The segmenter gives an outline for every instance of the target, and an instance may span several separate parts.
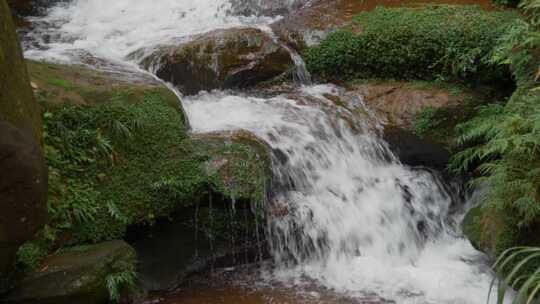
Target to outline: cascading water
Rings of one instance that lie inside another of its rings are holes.
[[[325,97],[327,93],[336,94],[336,86],[310,86],[300,88],[290,94],[260,97],[222,92],[204,93],[182,100],[194,132],[203,132],[244,129],[254,133],[271,147],[274,173],[270,211],[275,208],[288,211],[269,216],[268,236],[277,267],[265,278],[297,285],[307,280],[354,297],[374,296],[399,303],[438,303],[475,304],[485,302],[492,276],[482,263],[483,255],[473,249],[465,239],[461,238],[450,213],[452,197],[434,174],[424,170],[414,170],[401,165],[392,155],[379,135],[378,124],[370,114],[359,120],[347,109],[338,107]],[[255,26],[264,29],[275,17],[248,17],[231,15],[234,3],[224,0],[146,0],[134,1],[76,0],[68,5],[59,5],[51,9],[46,17],[33,19],[36,26],[30,34],[32,43],[27,45],[26,56],[34,58],[73,61],[82,52],[114,62],[136,66],[126,58],[134,51],[188,38],[195,34],[215,29],[239,26]],[[300,72],[305,73],[301,58],[291,51]],[[309,74],[297,74],[300,82],[308,82]],[[359,99],[355,107],[365,107]],[[288,5],[297,1],[282,1]]]
[[[359,120],[352,122],[353,117],[336,110],[332,102],[322,96],[323,92],[331,93],[335,89],[328,86],[303,87],[294,98],[279,96],[267,99],[233,95],[221,92],[204,93],[186,100],[185,106],[195,132],[241,129],[249,130],[269,144],[272,149],[275,180],[273,204],[288,207],[288,214],[280,217],[272,217],[269,222],[270,240],[277,267],[272,276],[282,281],[298,283],[303,278],[314,279],[328,287],[357,296],[373,294],[402,303],[481,303],[486,297],[491,275],[472,264],[483,256],[475,251],[466,240],[459,238],[448,216],[452,199],[435,177],[427,171],[408,169],[395,160],[370,124]],[[299,104],[296,100],[311,100],[310,104]],[[351,122],[361,130],[351,131]]]

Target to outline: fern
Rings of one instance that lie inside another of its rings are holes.
[[[137,277],[137,272],[133,269],[127,269],[122,271],[109,274],[106,278],[106,284],[109,294],[110,299],[115,302],[120,302],[121,296],[121,292],[124,290],[134,290]]]
[[[526,304],[537,303],[537,297],[540,292],[540,269],[537,264],[540,260],[540,248],[534,247],[517,247],[509,249],[502,253],[495,263],[494,267],[502,281],[498,282],[498,299],[497,303],[505,303],[505,299],[511,288],[517,289],[517,293],[513,299],[512,304]],[[494,279],[490,288],[490,297],[496,283]]]

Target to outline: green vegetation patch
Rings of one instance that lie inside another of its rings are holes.
[[[522,7],[525,12],[526,19],[513,21],[499,41],[493,52],[492,62],[510,67],[518,87],[510,99],[505,102],[496,102],[479,107],[473,117],[458,126],[459,135],[455,142],[462,150],[453,157],[451,165],[456,171],[473,173],[475,178],[473,183],[484,188],[485,192],[481,199],[482,204],[478,215],[469,215],[481,219],[476,221],[481,233],[475,233],[473,229],[463,229],[467,234],[479,236],[479,243],[492,244],[486,249],[496,257],[513,246],[539,246],[540,216],[540,91],[538,85],[538,68],[540,64],[540,42],[537,38],[540,32],[539,11],[535,1],[522,1]],[[521,303],[531,290],[539,290],[537,285],[540,262],[524,253],[511,256],[505,265],[497,265],[498,274],[509,285],[520,288],[516,302]],[[511,279],[512,274],[518,274]],[[497,229],[485,229],[490,227]]]
[[[212,192],[217,192],[228,198],[256,200],[262,199],[264,184],[269,175],[264,162],[257,154],[266,152],[255,149],[247,144],[232,140],[218,139],[220,144],[212,148],[192,140],[185,125],[185,119],[176,96],[166,88],[158,85],[117,83],[107,75],[78,66],[65,66],[30,62],[31,77],[37,87],[37,96],[43,106],[45,152],[49,168],[49,223],[42,232],[39,239],[23,246],[19,253],[19,264],[22,269],[36,269],[45,255],[60,249],[124,238],[127,227],[137,224],[152,223],[158,218],[168,216],[184,207],[189,207]],[[227,160],[226,164],[213,173],[208,170],[209,163],[219,157]],[[109,279],[107,283],[113,287],[133,274],[123,273]]]
[[[207,138],[196,141],[197,150],[210,156],[205,167],[207,173],[212,179],[211,185],[214,191],[236,200],[246,200],[254,202],[262,202],[266,194],[266,186],[269,181],[270,171],[270,162],[266,157],[265,147],[255,140],[247,138],[243,139],[236,139],[237,142],[224,142],[223,139],[215,138]]]
[[[148,90],[139,103],[125,103],[121,94],[104,105],[90,107],[66,104],[49,110],[44,115],[46,134],[46,152],[50,170],[50,228],[56,230],[55,235],[67,233],[68,243],[98,242],[122,237],[128,225],[140,222],[151,221],[157,217],[166,215],[181,204],[191,204],[190,200],[207,182],[201,166],[203,159],[197,159],[192,152],[192,147],[183,124],[183,117],[178,111],[165,103],[158,90]],[[168,197],[156,189],[153,184],[170,175],[182,181],[182,192],[173,197]]]
[[[328,36],[319,46],[309,49],[305,55],[308,67],[311,72],[326,80],[361,78],[430,79],[446,79],[450,78],[480,81],[504,80],[508,78],[506,67],[492,64],[490,56],[498,38],[503,34],[508,25],[519,17],[515,12],[487,11],[475,6],[442,6],[417,8],[389,8],[379,7],[372,11],[362,13],[354,18],[352,24]]]

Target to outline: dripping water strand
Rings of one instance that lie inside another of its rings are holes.
[[[280,40],[274,32],[272,28],[266,25],[262,25],[257,27],[272,38],[274,42],[284,48],[289,54],[294,64],[294,69],[292,74],[294,82],[301,85],[312,85],[312,77],[308,70],[305,62],[298,52],[296,50]]]

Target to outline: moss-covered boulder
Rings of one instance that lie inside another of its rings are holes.
[[[293,64],[290,54],[284,47],[274,41],[270,35],[258,29],[248,28],[236,28],[234,29],[218,30],[195,37],[193,41],[176,46],[162,47],[144,59],[142,64],[146,68],[154,71],[159,77],[176,85],[182,93],[189,95],[204,90],[247,87],[280,75],[288,71]]]
[[[539,224],[535,224],[525,227],[518,226],[519,219],[516,215],[510,212],[496,209],[490,206],[477,206],[470,209],[466,215],[462,223],[462,230],[465,236],[470,240],[474,247],[488,254],[492,257],[496,258],[506,250],[516,246],[540,246],[540,236],[537,232],[539,228]]]
[[[60,303],[99,304],[108,303],[109,297],[132,283],[126,281],[126,285],[122,287],[122,281],[115,278],[132,276],[136,268],[137,260],[136,254],[133,248],[123,241],[113,241],[90,246],[84,246],[76,248],[47,257],[42,264],[40,269],[27,275],[21,282],[16,289],[5,298],[6,303],[25,303],[56,304]],[[117,290],[112,290],[110,284],[115,281],[121,282],[114,286]]]
[[[14,253],[22,243],[34,237],[35,233],[46,223],[47,215],[46,207],[47,197],[47,171],[41,148],[42,130],[40,109],[34,98],[29,82],[26,68],[9,9],[5,0],[0,0],[0,7],[0,176],[0,281],[5,279],[7,269],[11,264]]]
[[[120,76],[93,70],[83,66],[73,66],[36,62],[28,62],[30,76],[36,90],[36,95],[44,110],[46,156],[50,167],[49,208],[51,214],[50,225],[55,236],[53,247],[111,240],[123,237],[128,226],[154,220],[192,202],[198,191],[205,187],[207,178],[202,167],[203,160],[196,155],[187,131],[185,120],[180,104],[175,94],[161,84],[150,81],[132,81],[129,75]],[[172,192],[165,191],[168,186]]]
[[[431,108],[435,109],[455,107],[464,104],[474,96],[470,90],[456,85],[421,82],[376,81],[361,81],[363,82],[352,83],[349,87],[349,91],[362,98],[364,102],[377,112],[378,116],[389,126],[413,130],[415,127],[415,122],[417,118],[425,108]]]
[[[194,134],[193,139],[197,150],[209,156],[205,164],[205,172],[212,180],[212,185],[215,191],[229,197],[237,200],[260,201],[264,200],[266,187],[270,180],[272,173],[268,147],[254,135],[246,131],[230,131],[226,132],[217,132],[205,134]]]
[[[152,290],[175,286],[191,267],[193,256],[208,261],[213,259],[217,246],[203,254],[202,248],[192,243],[194,235],[185,236],[174,249],[177,255],[171,255],[172,248],[170,242],[176,232],[197,231],[193,226],[194,209],[201,207],[198,231],[207,234],[205,246],[210,238],[214,243],[219,233],[223,244],[230,245],[228,235],[234,235],[236,249],[246,232],[242,213],[237,214],[243,218],[232,221],[230,215],[233,197],[240,208],[263,197],[265,185],[269,179],[265,148],[246,137],[231,135],[225,136],[193,137],[188,133],[186,121],[177,96],[161,84],[140,75],[120,75],[94,70],[84,66],[55,64],[29,61],[28,66],[36,96],[43,106],[46,135],[44,139],[50,169],[49,210],[51,217],[46,234],[20,254],[20,263],[26,265],[39,264],[33,251],[36,247],[45,255],[58,249],[127,237],[140,255],[140,276],[143,287]],[[153,230],[149,228],[172,218],[172,226],[182,228],[169,235],[160,226]],[[203,210],[210,210],[210,196],[214,196],[212,213]],[[223,246],[224,257],[231,251]],[[255,229],[251,225],[248,230],[253,234]],[[194,239],[202,243],[203,236]]]

